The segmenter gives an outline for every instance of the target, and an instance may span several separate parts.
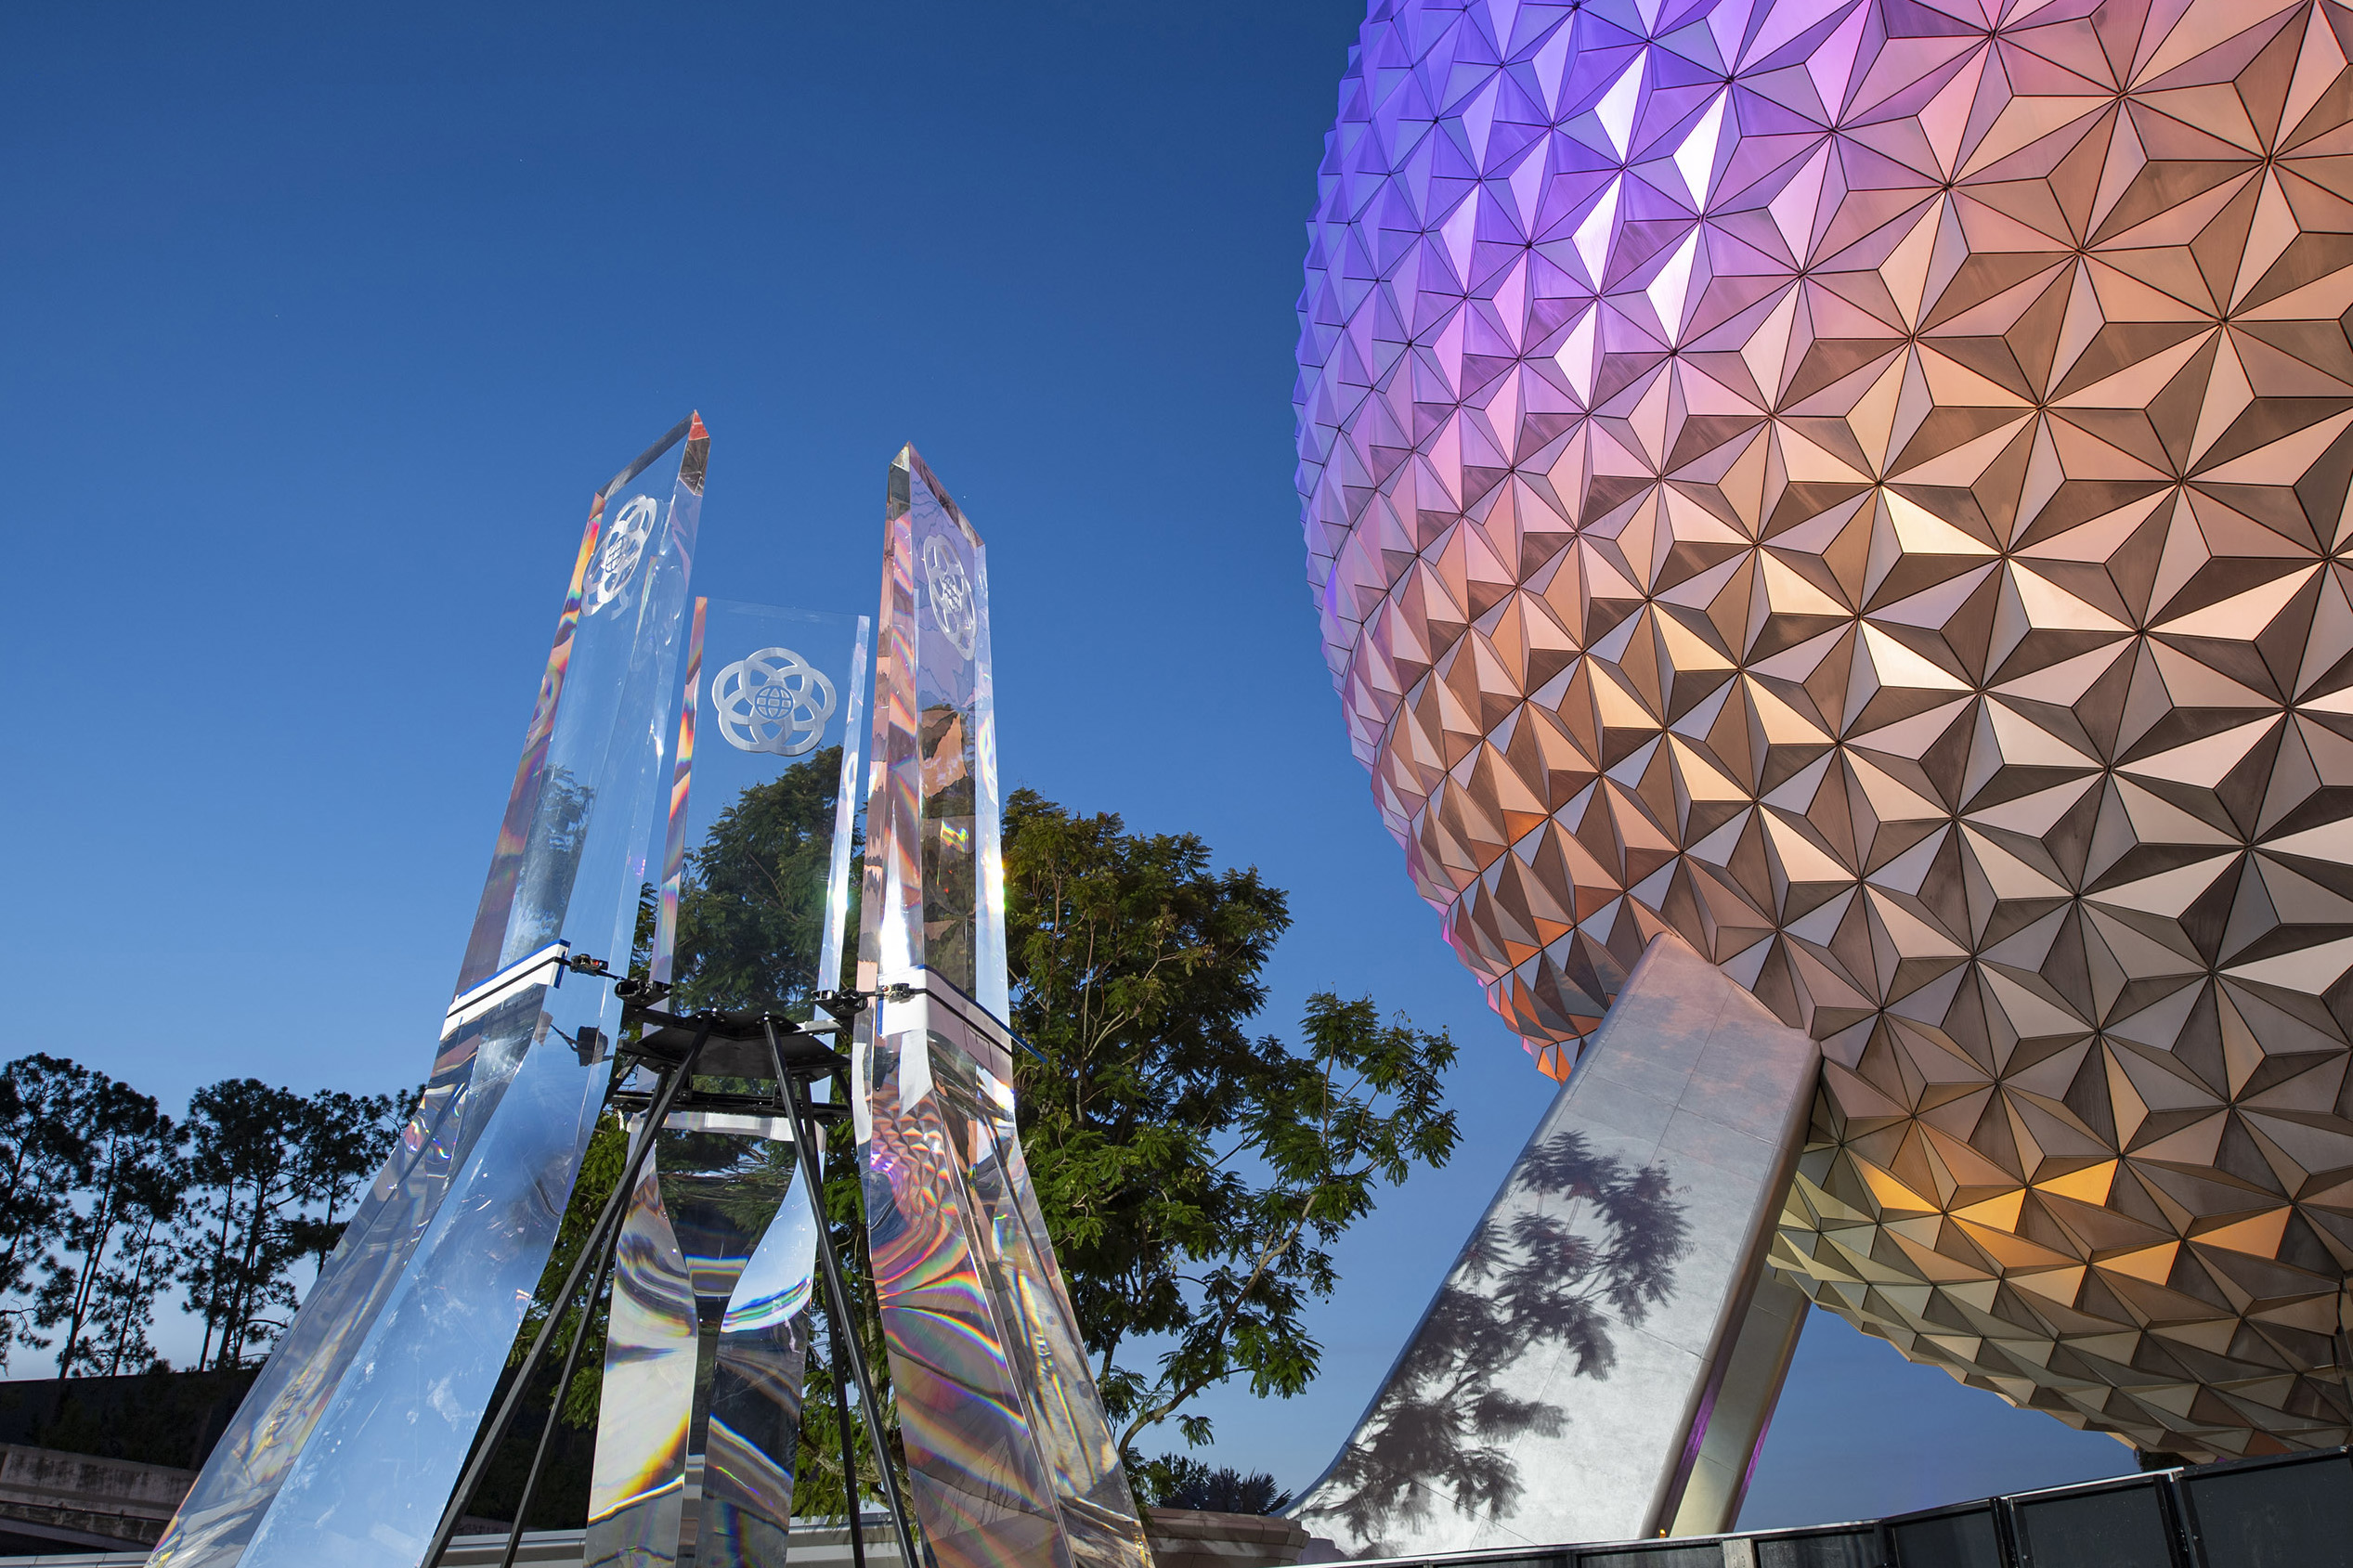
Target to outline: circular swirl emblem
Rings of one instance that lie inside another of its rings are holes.
[[[942,537],[935,534],[923,543],[922,560],[926,596],[935,623],[962,658],[972,657],[977,635],[977,613],[969,579],[952,546]]]
[[[619,597],[637,568],[660,512],[659,503],[649,496],[631,497],[613,520],[598,559],[595,579],[589,592],[588,611],[592,615]]]
[[[760,650],[720,670],[711,680],[710,693],[717,722],[727,743],[738,749],[794,758],[816,747],[838,702],[835,687],[828,678],[790,649],[774,647]]]

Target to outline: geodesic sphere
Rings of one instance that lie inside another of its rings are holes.
[[[1380,4],[1366,21],[1328,143],[1301,306],[1299,472],[1312,577],[1353,742],[1418,885],[1500,1011],[1557,1077],[1649,937],[1672,930],[1824,1043],[1825,1094],[1775,1257],[1824,1304],[1982,1387],[2147,1446],[2214,1454],[2347,1441],[2341,1303],[2353,1251],[2353,1095],[2346,1087],[2353,955],[2353,8],[2308,0],[1609,0]]]

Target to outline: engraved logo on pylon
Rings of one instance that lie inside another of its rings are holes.
[[[774,647],[760,650],[720,670],[711,680],[710,693],[717,722],[726,741],[736,749],[791,757],[802,755],[817,746],[838,702],[831,680],[791,649]]]
[[[972,657],[977,636],[977,614],[969,578],[954,550],[943,538],[936,534],[924,542],[922,556],[926,597],[935,623],[961,657]]]
[[[636,570],[660,512],[660,504],[652,497],[641,495],[631,498],[614,518],[598,558],[596,577],[588,597],[588,613],[594,614],[620,597]]]

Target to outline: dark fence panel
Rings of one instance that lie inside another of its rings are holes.
[[[1996,1498],[1867,1523],[1691,1540],[1663,1540],[1453,1554],[1380,1564],[1378,1568],[2353,1568],[2353,1448],[2150,1473]]]
[[[2180,1568],[2176,1530],[2161,1479],[2014,1497],[2010,1502],[2021,1568]]]
[[[2181,1482],[2190,1533],[2203,1558],[2203,1568],[2353,1568],[2353,1464],[2342,1452],[2300,1460],[2185,1472]]]
[[[2008,1568],[1994,1510],[1989,1504],[1970,1509],[1889,1522],[1888,1530],[1896,1568]]]
[[[1595,1552],[1579,1552],[1578,1568],[1724,1568],[1722,1546],[1710,1541],[1697,1544],[1663,1542],[1658,1547],[1628,1547]]]
[[[1753,1543],[1758,1568],[1881,1568],[1882,1560],[1878,1530],[1870,1529],[1809,1536],[1759,1538]]]

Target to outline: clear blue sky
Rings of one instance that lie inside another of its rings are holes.
[[[17,214],[0,237],[0,406],[14,590],[0,631],[9,1011],[0,1049],[72,1054],[180,1106],[191,1087],[225,1075],[372,1090],[418,1081],[453,977],[586,500],[598,483],[693,406],[715,440],[697,587],[789,565],[812,608],[872,606],[886,461],[913,438],[991,541],[1003,759],[1010,780],[1148,830],[1190,830],[1292,890],[1298,927],[1279,955],[1277,1023],[1312,989],[1373,994],[1464,1045],[1452,1090],[1468,1135],[1451,1168],[1393,1197],[1345,1248],[1343,1296],[1316,1315],[1326,1374],[1296,1402],[1218,1401],[1219,1458],[1305,1483],[1326,1462],[1548,1097],[1411,892],[1347,748],[1315,641],[1291,487],[1293,308],[1320,139],[1361,8],[1344,0],[717,6],[29,6],[11,12],[0,61],[0,180]],[[1751,1524],[1852,1516],[2127,1469],[2126,1450],[1959,1387],[1817,1315],[1756,1481]]]

